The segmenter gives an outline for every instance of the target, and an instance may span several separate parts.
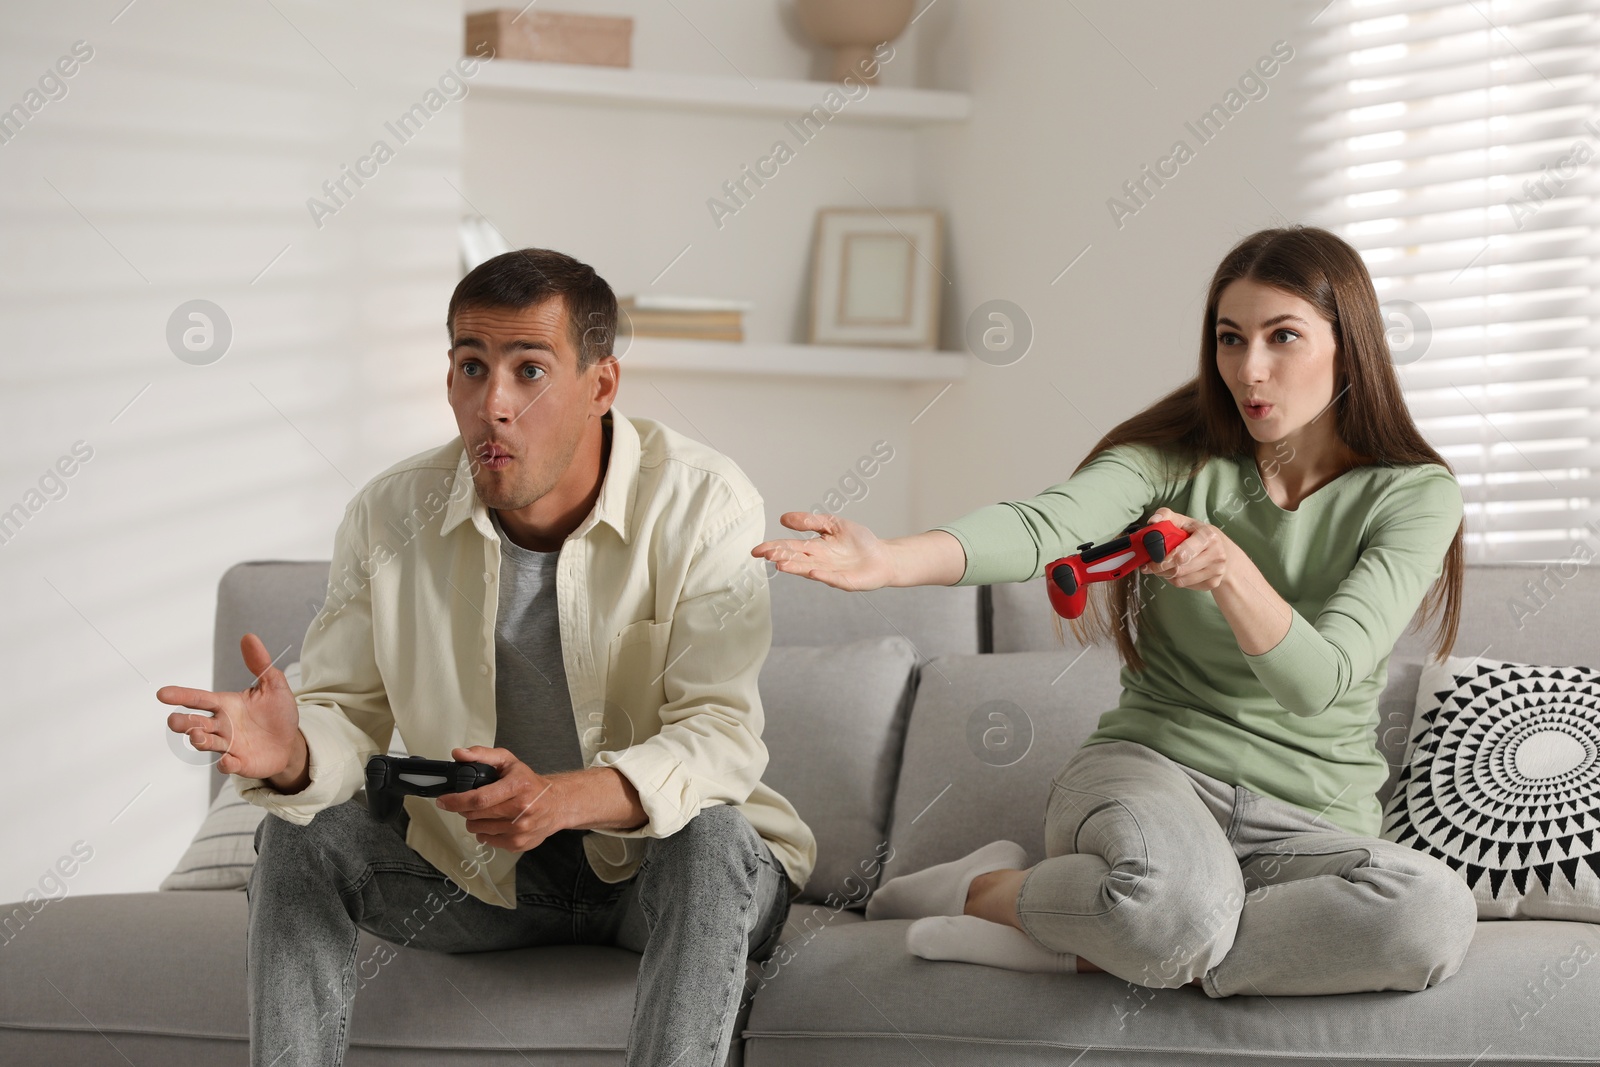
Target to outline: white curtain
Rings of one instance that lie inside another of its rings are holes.
[[[1456,469],[1466,501],[1470,561],[1571,560],[1582,545],[1600,550],[1600,370],[1596,329],[1597,195],[1600,179],[1600,4],[1593,0],[1426,2],[1422,0],[1334,0],[1313,22],[1308,165],[1317,220],[1360,249],[1383,301],[1394,355],[1413,415],[1424,434]]]

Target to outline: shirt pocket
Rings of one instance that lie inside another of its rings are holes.
[[[610,642],[602,728],[604,736],[596,745],[597,749],[620,750],[636,744],[660,730],[660,707],[666,702],[664,681],[672,623],[642,620],[625,626]]]

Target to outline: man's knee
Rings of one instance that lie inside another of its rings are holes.
[[[360,822],[373,818],[359,802],[354,800],[322,809],[305,825],[295,824],[269,811],[255,829],[254,842],[258,867],[290,869],[303,874],[308,864],[322,862],[331,857],[335,860],[352,854],[364,828]]]
[[[654,849],[661,852],[698,858],[753,857],[761,846],[760,838],[748,820],[737,808],[723,803],[705,808],[673,835],[652,842]]]
[[[674,834],[650,841],[642,875],[647,886],[669,884],[680,890],[710,889],[727,884],[748,885],[755,875],[763,846],[759,836],[739,809],[726,805],[715,805],[704,809]]]
[[[258,857],[258,865],[264,860],[269,862],[286,855],[303,853],[307,843],[306,827],[287,821],[269,810],[258,824],[254,834],[254,847]]]

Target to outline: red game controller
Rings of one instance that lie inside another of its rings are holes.
[[[1052,562],[1045,569],[1049,599],[1057,614],[1074,620],[1083,614],[1087,603],[1088,584],[1119,579],[1148,563],[1163,561],[1169,552],[1187,538],[1188,533],[1169,521],[1163,520],[1145,525],[1137,521],[1128,525],[1121,535],[1101,545],[1087,543],[1080,545],[1078,553]]]

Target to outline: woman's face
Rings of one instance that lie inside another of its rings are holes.
[[[1259,443],[1274,443],[1299,434],[1327,410],[1335,398],[1336,343],[1331,323],[1306,301],[1290,293],[1242,278],[1227,285],[1219,295],[1217,323],[1217,366],[1252,437]],[[1333,430],[1330,418],[1325,429]]]

